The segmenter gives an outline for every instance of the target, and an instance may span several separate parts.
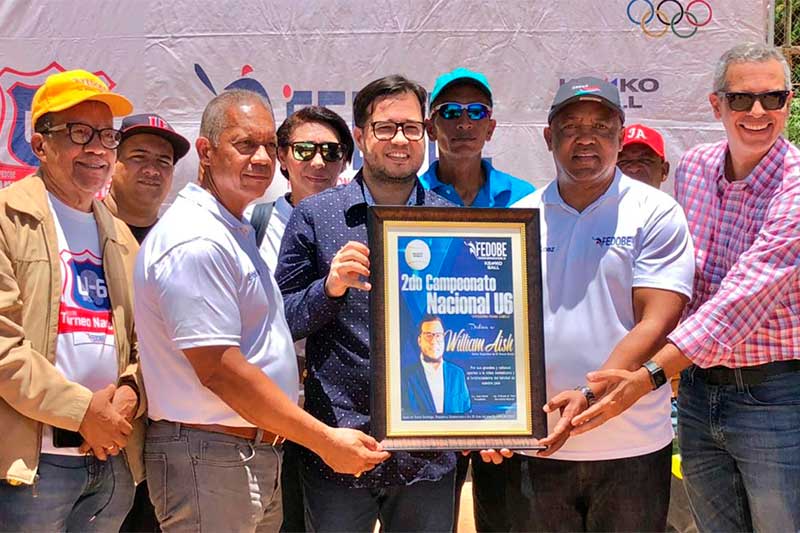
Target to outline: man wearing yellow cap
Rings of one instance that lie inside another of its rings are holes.
[[[141,457],[142,427],[133,421],[144,412],[145,402],[139,395],[136,340],[133,330],[131,276],[138,245],[125,224],[113,217],[95,197],[113,173],[121,133],[113,128],[113,117],[129,114],[133,107],[127,99],[111,92],[99,78],[81,69],[51,75],[37,91],[32,102],[32,150],[40,162],[39,171],[0,191],[0,427],[3,433],[0,449],[0,529],[19,531],[117,531],[132,502],[135,481],[144,477]]]

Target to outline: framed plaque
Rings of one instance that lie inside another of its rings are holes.
[[[388,450],[457,450],[499,448],[538,449],[537,440],[547,434],[547,420],[542,408],[546,401],[543,343],[539,217],[537,209],[503,209],[370,206],[368,222],[372,290],[370,294],[371,334],[371,419],[373,436]]]

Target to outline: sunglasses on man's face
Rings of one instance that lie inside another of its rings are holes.
[[[725,92],[719,93],[725,97],[731,110],[739,112],[743,112],[751,110],[757,99],[764,110],[773,111],[778,110],[783,108],[790,93],[787,89],[780,91],[772,91],[759,93],[739,92]]]
[[[317,152],[321,153],[322,157],[325,162],[337,162],[343,159],[345,150],[342,144],[334,142],[318,143],[303,141],[301,142],[294,142],[290,144],[292,151],[293,158],[298,161],[310,161],[316,156]]]
[[[492,108],[482,103],[475,103],[463,104],[455,102],[446,102],[436,106],[433,110],[433,113],[438,115],[445,120],[454,120],[460,118],[465,111],[470,120],[476,121],[491,117]]]

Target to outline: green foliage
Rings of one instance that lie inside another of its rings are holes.
[[[777,0],[775,3],[775,46],[788,46],[800,44],[800,3],[796,0]],[[784,19],[787,3],[790,6],[792,15],[792,25],[790,35],[785,35],[784,26]]]
[[[780,47],[785,47],[800,46],[800,0],[777,0],[775,3],[774,45]],[[792,56],[786,56],[792,67],[792,80],[795,87],[800,86],[800,56],[796,55]],[[787,11],[787,4],[791,10],[792,16],[790,33],[785,31],[785,15]]]
[[[794,99],[791,104],[789,120],[788,120],[785,133],[787,138],[794,144],[800,146],[800,99]]]

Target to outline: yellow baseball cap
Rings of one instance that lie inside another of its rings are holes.
[[[40,117],[46,113],[62,111],[85,101],[99,101],[108,105],[113,116],[126,116],[132,112],[133,106],[129,100],[121,95],[110,92],[109,88],[100,78],[85,70],[78,69],[57,73],[49,76],[36,92],[33,98],[31,109],[32,130]]]

